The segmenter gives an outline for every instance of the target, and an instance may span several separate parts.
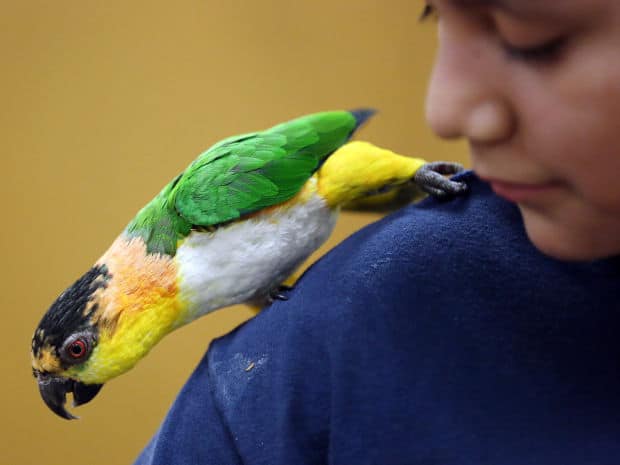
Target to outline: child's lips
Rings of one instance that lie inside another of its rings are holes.
[[[515,203],[522,203],[535,201],[548,196],[560,188],[561,183],[554,181],[535,183],[525,183],[505,181],[496,179],[485,179],[490,185],[493,191],[498,195],[506,199]]]

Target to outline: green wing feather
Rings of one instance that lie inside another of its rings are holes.
[[[263,208],[281,203],[293,197],[318,168],[325,158],[348,140],[355,129],[373,113],[369,109],[354,112],[338,111],[313,114],[280,124],[265,131],[229,138],[220,142],[203,153],[179,176],[164,188],[157,197],[142,209],[126,229],[127,234],[140,236],[146,241],[148,253],[175,254],[177,241],[183,238],[196,226],[205,227],[214,226],[234,220]]]

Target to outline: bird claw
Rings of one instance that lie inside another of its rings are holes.
[[[437,198],[445,198],[465,193],[468,188],[467,183],[454,181],[443,176],[456,174],[464,170],[463,166],[457,163],[456,162],[430,162],[421,166],[413,177],[413,182],[423,191]]]
[[[289,297],[283,293],[291,290],[294,287],[282,284],[275,289],[270,292],[268,296],[268,302],[271,303],[277,300],[285,301],[289,299]]]

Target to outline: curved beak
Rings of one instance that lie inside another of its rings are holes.
[[[71,379],[51,376],[47,375],[38,375],[37,380],[41,396],[46,405],[55,413],[61,417],[67,419],[77,419],[78,417],[74,416],[65,409],[66,398],[66,394],[71,392],[73,395],[73,407],[87,403],[94,398],[104,384],[85,384]]]

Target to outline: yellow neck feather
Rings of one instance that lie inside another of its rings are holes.
[[[121,314],[117,322],[114,332],[106,331],[100,334],[98,343],[85,366],[81,368],[76,367],[72,369],[81,381],[87,383],[102,383],[129,370],[141,359],[167,334],[175,328],[175,323],[183,309],[183,306],[176,297],[161,297],[157,300],[144,306],[140,312],[126,313]]]

